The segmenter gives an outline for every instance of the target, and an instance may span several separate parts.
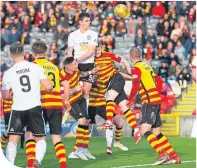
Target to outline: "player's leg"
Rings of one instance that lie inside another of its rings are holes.
[[[60,168],[66,168],[67,164],[66,163],[66,149],[64,145],[61,140],[62,127],[61,126],[62,117],[62,113],[61,109],[48,109],[47,111],[49,127],[50,129],[50,133],[52,137],[52,142],[53,142],[56,154],[58,160],[60,165]]]
[[[25,137],[24,136],[25,132],[23,130],[23,135],[21,135],[20,150],[21,149],[25,148],[24,147],[24,143]]]
[[[131,111],[132,110],[128,108],[127,103],[127,97],[125,91],[123,90],[118,96],[116,99],[116,103],[117,103],[122,111],[123,113],[124,111],[124,115],[126,118],[126,120],[131,127],[134,131],[135,143],[137,144],[140,140],[141,138],[140,131],[135,118],[135,114]]]
[[[89,145],[89,125],[88,118],[87,107],[86,100],[83,98],[81,98],[79,102],[79,105],[84,117],[86,118],[86,125],[84,127],[83,142],[82,140],[83,146],[82,144],[83,152],[88,159],[96,159],[89,151],[88,149]]]
[[[140,129],[141,133],[141,135],[145,135],[144,136],[147,140],[152,148],[158,153],[159,157],[158,161],[153,165],[159,165],[164,163],[168,161],[169,159],[169,157],[167,153],[162,149],[162,145],[160,144],[158,139],[155,134],[154,135],[151,131],[152,126],[154,126],[156,122],[158,111],[159,113],[159,106],[161,105],[153,105],[149,104],[147,105],[143,105],[142,108],[142,117]]]
[[[1,138],[1,147],[3,151],[9,139],[9,137],[7,131],[8,125],[9,123],[10,113],[4,113],[5,128],[5,130],[2,135]]]
[[[23,128],[26,123],[24,121],[22,117],[24,111],[16,111],[14,109],[11,113],[10,117],[7,132],[8,130],[9,140],[6,150],[6,157],[10,163],[14,164],[17,152],[17,145],[20,139],[20,137],[23,133]]]
[[[164,150],[168,153],[170,157],[170,162],[168,163],[175,163],[180,164],[181,162],[181,161],[178,155],[173,148],[169,142],[165,135],[162,134],[160,130],[161,122],[160,114],[158,114],[156,124],[153,126],[152,131],[157,137],[159,141],[159,142]]]
[[[84,96],[86,100],[87,106],[88,108],[89,102],[89,94],[92,87],[92,83],[84,81],[83,82],[83,96]]]
[[[42,160],[46,151],[45,140],[45,122],[43,116],[43,112],[41,106],[38,106],[33,108],[29,110],[28,109],[27,123],[27,127],[29,132],[32,132],[34,138],[33,140],[31,136],[27,137],[26,145],[27,152],[26,150],[27,156],[28,159],[29,157],[29,161],[30,160],[34,158],[34,162],[33,163],[35,167],[40,167],[40,161],[39,163],[36,159],[36,153],[39,153],[35,150],[38,149],[36,148],[38,142],[38,146],[41,148],[39,152],[43,153],[38,156],[37,154],[38,159]],[[29,151],[27,148],[30,148]],[[31,133],[29,133],[30,136]],[[43,146],[40,145],[43,144]],[[29,152],[32,151],[34,152]],[[35,146],[34,144],[35,142]]]
[[[118,116],[115,116],[113,119],[113,123],[116,127],[115,132],[115,138],[114,147],[117,147],[124,151],[128,151],[128,148],[121,143],[120,141],[122,134],[123,123],[122,122]]]

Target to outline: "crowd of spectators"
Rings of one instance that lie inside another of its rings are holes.
[[[48,59],[58,66],[62,67],[62,63],[60,58],[64,58],[66,54],[67,42],[69,33],[77,29],[78,27],[78,19],[80,12],[86,12],[90,14],[92,22],[90,28],[98,32],[100,42],[103,46],[103,50],[111,51],[118,48],[116,44],[116,37],[125,37],[134,39],[133,45],[140,47],[143,53],[143,59],[151,64],[155,60],[160,66],[156,66],[155,69],[161,77],[167,80],[177,80],[181,87],[183,80],[190,81],[191,79],[190,67],[191,61],[196,55],[196,36],[195,32],[196,26],[196,1],[159,1],[155,2],[131,1],[120,2],[116,1],[91,1],[87,2],[77,1],[70,2],[66,1],[49,1],[20,1],[6,2],[1,1],[0,9],[1,21],[1,50],[3,51],[5,46],[18,41],[25,45],[31,44],[32,37],[32,32],[37,27],[41,33],[51,32],[54,35],[53,40],[49,45]],[[128,12],[127,16],[123,19],[118,18],[114,15],[113,8],[121,2],[127,6]],[[30,50],[25,53],[25,58],[30,61],[33,61]],[[150,24],[153,19],[156,23],[155,27]]]

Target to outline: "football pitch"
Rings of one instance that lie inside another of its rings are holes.
[[[196,139],[192,138],[169,137],[169,140],[179,155],[183,163],[179,165],[173,165],[151,166],[151,164],[155,162],[158,157],[154,150],[150,147],[145,139],[141,140],[139,144],[134,144],[133,138],[125,137],[121,139],[122,143],[130,149],[126,152],[122,151],[116,148],[113,148],[113,155],[106,155],[106,146],[105,137],[92,137],[90,140],[89,151],[97,158],[94,160],[82,161],[78,159],[67,159],[69,168],[132,168],[136,167],[149,168],[191,168],[196,168]],[[59,165],[55,155],[53,145],[50,138],[47,138],[47,151],[44,159],[42,163],[43,168],[59,168]],[[25,150],[18,149],[18,152],[15,164],[21,167],[26,167],[26,161]],[[72,150],[73,145],[75,142],[75,138],[63,138],[63,141],[66,146],[67,150],[68,155]]]

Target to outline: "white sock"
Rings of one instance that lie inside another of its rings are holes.
[[[46,141],[42,139],[42,140],[37,141],[36,146],[36,159],[37,159],[39,163],[41,163],[45,155],[46,151]]]
[[[88,111],[89,101],[89,97],[84,99],[86,99],[87,108],[87,112]]]
[[[134,134],[135,133],[139,131],[139,128],[137,126],[134,130]]]
[[[106,129],[106,135],[107,147],[111,147],[112,146],[113,134],[113,130],[109,129]]]
[[[9,142],[7,146],[6,153],[6,157],[8,161],[14,165],[16,155],[17,151],[17,144],[13,142]]]

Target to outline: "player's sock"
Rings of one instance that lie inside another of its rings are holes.
[[[83,141],[84,130],[84,126],[82,125],[78,125],[78,126],[76,130],[76,144],[77,150],[79,153],[82,149]]]
[[[108,121],[112,121],[115,110],[115,105],[116,105],[114,101],[112,100],[108,100],[106,103],[106,113],[107,119]]]
[[[28,139],[30,140],[26,141],[26,151],[27,163],[27,167],[33,167],[34,166],[34,162],[36,158],[35,155],[36,157],[36,141],[33,139]]]
[[[17,151],[17,144],[13,142],[8,142],[8,144],[6,150],[6,157],[9,162],[13,164],[14,164],[15,159]]]
[[[76,143],[73,148],[72,152],[76,152],[77,148]]]
[[[46,151],[46,141],[44,139],[40,139],[42,140],[37,141],[36,146],[36,158],[39,163],[41,163],[45,155]]]
[[[66,150],[64,144],[61,142],[59,142],[54,145],[56,153],[56,155],[59,161],[60,167],[61,168],[66,168],[67,167],[66,160]]]
[[[84,151],[88,150],[89,140],[89,126],[84,126],[84,131],[82,144],[82,148],[86,150]]]
[[[158,135],[157,136],[158,140],[162,148],[172,157],[175,155],[176,155],[176,153],[170,144],[167,138],[161,133]]]
[[[120,141],[122,134],[122,128],[120,128],[116,127],[115,134],[115,140],[116,142],[120,142]]]
[[[8,142],[9,136],[5,136],[3,132],[3,134],[1,138],[1,147],[3,151],[5,147],[7,142]]]
[[[144,133],[145,138],[147,139],[149,143],[155,150],[159,155],[160,153],[162,149],[162,148],[157,138],[152,132],[148,131]]]
[[[128,111],[127,109],[124,113],[125,118],[126,116],[126,120],[132,128],[132,130],[133,128],[135,132],[135,129],[140,129],[138,128],[137,127],[137,123],[135,117],[135,116],[129,108]]]
[[[107,147],[110,147],[111,149],[113,138],[113,130],[111,129],[106,129],[106,135]]]

